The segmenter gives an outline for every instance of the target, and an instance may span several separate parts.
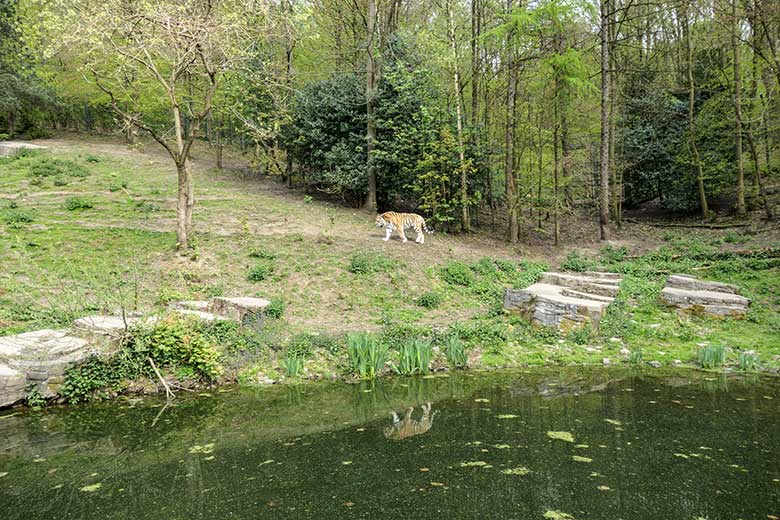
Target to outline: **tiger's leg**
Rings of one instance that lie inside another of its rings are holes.
[[[413,412],[414,408],[413,407],[409,407],[405,415],[404,420],[405,421],[407,422],[411,420],[411,416]]]
[[[407,242],[407,239],[404,232],[404,227],[403,225],[399,227],[399,230],[398,230],[403,243]]]
[[[388,224],[386,227],[386,234],[384,239],[382,240],[387,241],[390,239],[390,238],[393,231],[393,227],[392,224]]]
[[[416,237],[415,242],[422,244],[424,243],[424,235],[420,226],[415,226],[415,230],[417,234],[417,239]]]
[[[400,421],[400,420],[396,413],[393,410],[392,414],[393,422],[394,425],[399,423]]]

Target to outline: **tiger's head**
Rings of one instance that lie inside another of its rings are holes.
[[[375,224],[377,227],[381,228],[386,227],[387,223],[381,214],[376,217]]]

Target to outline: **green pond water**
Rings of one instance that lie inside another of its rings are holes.
[[[432,518],[721,519],[770,519],[780,517],[780,379],[687,372],[676,372],[566,369],[525,372],[466,373],[424,378],[402,378],[362,384],[312,384],[251,390],[232,388],[181,397],[170,406],[155,398],[127,398],[101,404],[52,408],[42,411],[0,411],[0,519]],[[408,407],[414,407],[410,421],[404,421]]]

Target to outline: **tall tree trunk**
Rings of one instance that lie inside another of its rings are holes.
[[[513,30],[507,36],[506,48],[507,56],[506,64],[508,76],[506,101],[507,119],[505,133],[505,192],[508,222],[507,231],[507,238],[510,243],[516,243],[519,239],[519,230],[517,214],[517,190],[515,174],[515,145],[514,140],[517,72],[514,61],[514,50],[512,42],[513,36]],[[512,9],[512,0],[507,0],[507,12],[510,13]]]
[[[704,181],[703,167],[697,145],[696,137],[695,116],[695,86],[693,72],[693,55],[691,38],[690,34],[689,5],[687,4],[682,8],[684,9],[682,18],[684,38],[686,45],[686,56],[689,105],[688,110],[689,138],[689,145],[694,163],[700,204],[703,219],[709,219],[709,210]]]
[[[560,110],[559,103],[559,97],[560,81],[556,76],[555,85],[554,116],[553,121],[554,126],[553,139],[554,162],[553,175],[553,214],[554,236],[554,245],[558,246],[560,238],[559,213],[559,202],[558,198],[559,186],[559,170],[560,166],[559,151],[559,114]]]
[[[767,197],[761,173],[760,162],[759,156],[753,133],[753,125],[755,100],[758,96],[759,72],[758,54],[756,51],[759,47],[759,38],[757,37],[756,24],[755,9],[752,9],[749,17],[749,21],[751,30],[751,47],[752,51],[751,74],[751,87],[748,99],[748,121],[745,125],[745,132],[752,160],[753,168],[753,178],[755,186],[758,188],[759,196],[764,207],[767,218],[771,220],[773,217],[772,207]]]
[[[570,151],[569,132],[567,112],[566,108],[562,108],[560,116],[561,130],[561,149],[562,155],[561,176],[564,187],[564,196],[565,204],[569,207],[573,205],[573,197],[571,181],[570,164],[571,160],[570,155]]]
[[[609,182],[610,178],[609,157],[610,123],[609,119],[610,93],[610,44],[609,40],[610,28],[611,4],[610,0],[600,0],[601,20],[601,125],[600,148],[600,186],[599,209],[600,214],[599,225],[601,240],[609,240],[610,233],[609,228]]]
[[[366,131],[368,190],[364,206],[369,211],[377,211],[377,183],[375,167],[373,163],[373,152],[376,136],[374,109],[375,83],[376,77],[376,66],[374,54],[374,43],[377,12],[375,0],[368,0],[367,17],[367,39],[366,90],[366,110],[367,120]]]
[[[184,153],[184,140],[180,109],[177,102],[173,101],[173,111],[174,127],[176,142],[176,155],[175,160],[177,168],[178,195],[177,200],[177,250],[182,251],[186,251],[188,247],[189,230],[191,225],[191,211],[190,194],[192,190],[191,185],[191,176],[187,159]],[[173,99],[173,92],[168,95]]]
[[[216,165],[218,169],[223,169],[223,151],[222,128],[222,118],[214,131],[216,139]]]
[[[465,156],[465,150],[463,134],[462,94],[454,20],[451,3],[447,0],[446,5],[448,20],[449,36],[452,53],[453,63],[453,80],[455,92],[456,114],[457,120],[456,120],[460,174],[461,229],[466,232],[470,231],[470,223],[468,201],[467,166]]]
[[[733,99],[735,110],[735,139],[737,170],[737,216],[744,217],[746,213],[743,157],[742,140],[741,84],[740,53],[738,31],[737,4],[737,0],[732,0],[731,39],[733,54],[733,78],[734,82],[733,91]]]

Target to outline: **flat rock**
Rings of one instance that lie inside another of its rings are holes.
[[[2,379],[5,381],[0,383],[0,406],[7,406],[25,398],[27,386],[36,384],[44,397],[54,396],[63,380],[66,369],[82,362],[96,352],[86,339],[69,335],[67,330],[45,329],[16,335],[0,337],[0,365],[4,365]],[[20,397],[19,385],[20,377],[24,380]]]
[[[615,273],[587,273],[577,274],[544,272],[538,282],[525,289],[508,289],[504,296],[504,308],[509,311],[521,314],[535,325],[557,327],[563,330],[568,330],[590,323],[596,326],[606,312],[607,307],[611,304],[619,289],[620,275]]]
[[[209,307],[209,311],[213,313],[218,314],[242,323],[249,321],[256,320],[262,317],[265,309],[270,303],[269,301],[261,298],[247,297],[216,297],[211,299]]]
[[[26,388],[27,382],[24,374],[13,368],[1,362],[0,363],[0,407],[6,407],[24,399],[26,396]]]
[[[133,317],[127,317],[123,319],[121,316],[112,316],[97,315],[93,316],[88,316],[74,320],[74,328],[94,333],[110,335],[118,335],[123,333],[128,329],[135,325],[139,322],[139,318]]]
[[[224,321],[232,319],[225,316],[207,312],[189,309],[175,309],[172,311],[177,314],[181,314],[194,317],[203,321],[211,322],[216,321]]]
[[[677,308],[682,311],[695,314],[703,314],[716,317],[732,317],[741,318],[746,315],[750,300],[738,294],[739,288],[733,285],[699,280],[693,277],[685,275],[672,275],[667,280],[666,285],[659,295],[660,301],[666,304]]]
[[[19,150],[26,149],[33,149],[42,150],[46,149],[46,147],[23,142],[19,141],[6,141],[4,142],[0,142],[0,156],[10,156],[16,154]]]
[[[194,310],[204,312],[208,312],[210,304],[208,301],[189,300],[187,301],[178,301],[171,304],[171,309],[178,310]]]

